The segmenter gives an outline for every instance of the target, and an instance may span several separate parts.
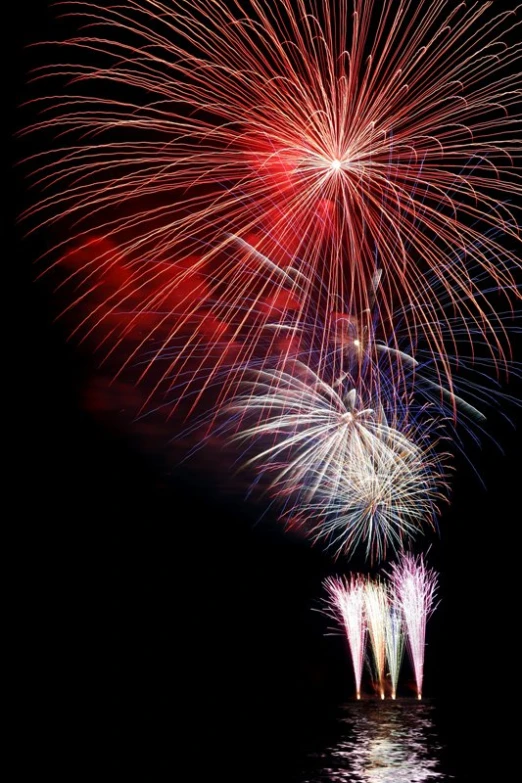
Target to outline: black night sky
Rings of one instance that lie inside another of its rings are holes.
[[[272,520],[258,522],[259,508],[170,463],[160,448],[145,447],[130,427],[120,427],[85,410],[82,396],[96,369],[94,361],[68,340],[63,326],[55,322],[56,306],[50,286],[36,280],[34,261],[46,247],[42,234],[25,238],[16,217],[31,199],[21,169],[14,169],[7,204],[15,241],[5,260],[22,272],[22,293],[17,299],[8,339],[14,334],[22,367],[22,384],[9,368],[5,377],[19,406],[5,410],[6,419],[14,418],[17,437],[13,525],[19,540],[16,584],[22,597],[23,687],[31,719],[26,753],[37,757],[41,772],[66,772],[72,781],[86,769],[117,777],[139,770],[143,781],[163,778],[291,781],[290,767],[303,750],[321,746],[335,718],[337,705],[352,696],[352,677],[342,637],[327,636],[328,621],[317,611],[324,578],[343,569],[318,547],[287,533]],[[451,766],[457,769],[459,780],[479,780],[470,770],[489,770],[483,780],[507,780],[502,770],[513,758],[514,719],[507,712],[519,697],[520,554],[521,411],[512,405],[507,412],[518,430],[494,414],[488,427],[504,452],[488,441],[467,453],[485,483],[485,490],[462,458],[457,457],[452,502],[440,519],[440,536],[432,536],[429,563],[440,572],[440,607],[428,626],[425,691],[438,701]],[[51,13],[45,0],[26,0],[15,3],[16,21],[5,28],[15,51],[4,79],[13,90],[13,134],[23,123],[24,111],[17,108],[27,94],[25,74],[38,55],[23,47],[30,41],[52,37]],[[522,386],[514,376],[505,391],[520,399]],[[22,142],[10,140],[12,162],[19,160]],[[513,343],[520,361],[520,340]]]

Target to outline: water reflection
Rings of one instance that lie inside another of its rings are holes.
[[[441,747],[437,739],[431,715],[433,707],[428,703],[421,703],[409,699],[395,702],[367,701],[357,702],[347,706],[342,721],[344,734],[338,743],[316,757],[317,771],[315,777],[307,777],[306,783],[423,783],[427,781],[449,781],[449,777],[440,770]]]

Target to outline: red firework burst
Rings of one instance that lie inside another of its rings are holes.
[[[78,332],[95,338],[108,355],[124,348],[123,365],[140,360],[142,376],[163,360],[153,388],[210,384],[222,365],[241,367],[254,357],[262,340],[264,357],[287,351],[294,338],[269,331],[291,311],[295,324],[308,322],[315,307],[329,314],[341,311],[367,331],[376,311],[370,284],[377,267],[383,272],[376,312],[390,342],[392,312],[405,310],[412,339],[424,335],[434,356],[445,355],[444,328],[463,318],[481,331],[496,358],[504,356],[493,309],[469,268],[477,263],[496,287],[518,296],[513,269],[519,264],[509,240],[519,241],[512,201],[520,190],[514,161],[519,154],[520,89],[514,67],[520,56],[520,44],[512,42],[520,22],[515,10],[492,17],[489,2],[457,6],[447,0],[324,0],[226,2],[219,0],[132,0],[109,7],[71,0],[62,4],[66,13],[79,19],[83,30],[65,43],[66,62],[43,68],[36,76],[45,86],[42,115],[35,128],[52,132],[60,143],[30,161],[40,184],[50,190],[29,213],[41,224],[64,219],[68,240],[54,249],[76,291],[71,296],[80,313]],[[444,309],[427,282],[426,273],[447,290]]]

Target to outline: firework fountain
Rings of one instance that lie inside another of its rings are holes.
[[[388,598],[389,602],[386,620],[386,654],[391,686],[391,698],[396,699],[398,681],[403,657],[404,647],[404,627],[401,610],[393,600],[393,596],[388,589]]]
[[[391,698],[395,699],[405,643],[409,652],[415,678],[418,698],[422,697],[426,623],[434,610],[438,577],[434,570],[427,568],[422,556],[416,557],[407,553],[400,556],[399,561],[391,566],[388,583],[379,578],[375,580],[358,575],[347,578],[328,578],[324,584],[327,594],[325,613],[342,625],[348,639],[356,681],[356,693],[359,700],[361,692],[361,681],[366,634],[369,638],[371,654],[369,666],[375,689],[381,700],[385,698],[386,668],[389,674]]]
[[[365,582],[361,576],[352,576],[348,579],[332,578],[326,579],[325,586],[329,596],[329,613],[343,625],[349,645],[355,680],[357,700],[361,698],[361,683],[366,647],[367,626],[365,612]]]
[[[424,666],[426,623],[435,608],[435,602],[437,587],[437,575],[433,570],[426,567],[422,555],[416,557],[410,554],[406,553],[397,564],[392,564],[390,574],[397,603],[401,610],[407,634],[407,646],[415,675],[418,699],[422,699],[423,672]]]
[[[387,645],[388,599],[386,587],[379,581],[367,581],[365,585],[365,610],[371,647],[374,677],[377,690],[381,699],[385,699],[385,672]]]

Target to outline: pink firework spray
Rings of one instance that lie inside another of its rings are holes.
[[[422,699],[423,672],[424,666],[426,622],[434,611],[438,577],[435,571],[426,567],[422,555],[416,557],[406,552],[401,558],[399,562],[391,566],[390,577],[396,596],[397,605],[401,609],[407,636],[407,645],[414,672],[418,698]]]
[[[341,623],[344,628],[350,649],[355,679],[357,700],[361,698],[361,683],[366,644],[367,630],[365,614],[365,581],[360,575],[352,575],[348,578],[332,577],[325,580],[325,587],[328,593],[328,606],[327,613]]]

